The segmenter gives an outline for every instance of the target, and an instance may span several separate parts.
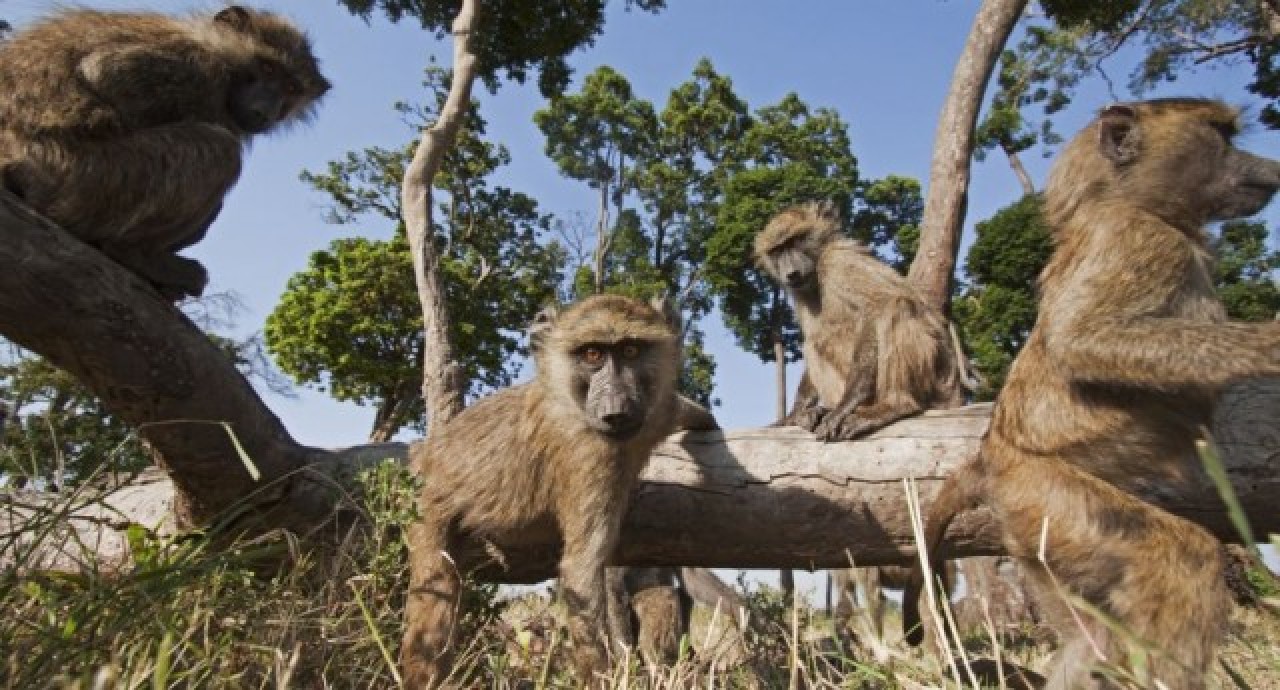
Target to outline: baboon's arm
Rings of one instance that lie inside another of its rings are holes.
[[[682,430],[708,431],[719,430],[720,426],[710,411],[698,403],[680,394],[677,401],[678,406],[677,417],[677,429]]]
[[[1186,317],[1168,314],[1170,304],[1186,301],[1184,293],[1202,279],[1191,242],[1170,228],[1147,222],[1097,230],[1108,242],[1125,244],[1110,252],[1097,251],[1065,288],[1047,296],[1041,308],[1046,353],[1059,371],[1069,372],[1074,381],[1128,385],[1174,393],[1189,388],[1220,387],[1250,377],[1280,373],[1280,324],[1215,321],[1193,312]],[[1151,247],[1164,247],[1163,261],[1147,260]]]

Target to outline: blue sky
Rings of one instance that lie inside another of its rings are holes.
[[[789,3],[748,0],[670,0],[670,8],[658,15],[623,11],[615,0],[604,32],[595,45],[572,56],[578,79],[601,65],[611,65],[630,80],[637,94],[661,107],[670,89],[688,78],[698,59],[707,56],[752,108],[775,103],[791,90],[812,106],[835,108],[848,124],[862,177],[873,178],[896,172],[926,181],[937,115],[978,2],[974,0],[830,0]],[[387,238],[390,225],[332,226],[321,221],[324,198],[297,180],[301,169],[317,170],[348,152],[370,146],[400,146],[413,135],[391,108],[395,101],[421,99],[421,70],[432,54],[447,64],[451,49],[413,24],[392,25],[377,17],[367,25],[329,0],[268,0],[257,5],[287,14],[309,31],[333,87],[313,125],[254,142],[243,175],[206,240],[188,252],[209,267],[213,291],[234,290],[248,307],[237,319],[241,334],[259,330],[292,274],[305,267],[309,254],[339,237],[357,234]],[[542,104],[535,87],[506,84],[495,96],[478,89],[491,137],[509,147],[513,160],[496,181],[537,198],[545,210],[560,215],[594,212],[595,196],[584,184],[561,177],[542,151],[543,141],[530,117]],[[773,368],[738,350],[714,316],[708,323],[709,347],[718,363],[716,395],[724,402],[716,413],[727,428],[768,424],[773,414]],[[366,438],[373,410],[330,400],[319,393],[298,389],[298,398],[264,397],[300,442],[325,446],[352,445]],[[1018,183],[1001,155],[975,166],[968,214],[970,227],[1020,196]],[[1202,70],[1157,94],[1215,96],[1245,104],[1246,68]],[[1094,80],[1058,122],[1061,132],[1072,133],[1109,97]],[[179,11],[216,8],[218,2],[81,0],[92,8]],[[55,6],[46,0],[9,0],[0,4],[0,15],[20,27]],[[1280,157],[1275,133],[1258,129],[1244,138],[1245,147]],[[1032,151],[1024,159],[1038,185],[1043,181],[1048,162]],[[1129,68],[1122,55],[1108,66],[1121,85]],[[793,365],[790,378],[793,387],[799,372]]]

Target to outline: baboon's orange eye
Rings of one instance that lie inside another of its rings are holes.
[[[625,359],[634,359],[639,355],[640,351],[639,345],[631,344],[627,344],[622,347],[621,353]]]
[[[602,363],[604,359],[604,352],[598,348],[592,347],[588,347],[582,351],[581,356],[582,359],[586,364],[594,366]]]

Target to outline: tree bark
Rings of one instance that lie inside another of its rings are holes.
[[[423,370],[423,395],[425,400],[429,430],[442,427],[464,408],[461,367],[455,356],[448,329],[450,321],[432,228],[432,185],[447,152],[454,144],[464,121],[477,71],[477,59],[470,46],[478,9],[478,0],[464,0],[452,26],[454,41],[453,72],[449,93],[436,122],[424,129],[413,159],[405,170],[402,186],[402,211],[412,255],[415,276],[424,317]]]
[[[297,444],[214,342],[144,281],[30,210],[7,192],[0,192],[0,313],[0,334],[68,371],[101,399],[107,410],[135,428],[178,483],[183,498],[176,507],[177,520],[184,525],[201,524],[236,504],[243,511],[269,510],[295,489],[296,472],[323,453]],[[238,458],[237,442],[260,479]]]
[[[622,546],[615,560],[618,565],[750,568],[832,568],[848,566],[850,557],[860,565],[909,565],[915,556],[902,479],[915,477],[922,505],[926,507],[948,473],[977,450],[988,421],[990,405],[976,405],[953,410],[935,411],[893,425],[861,441],[823,444],[795,427],[678,434],[657,449],[635,493],[624,525]],[[1232,389],[1221,403],[1214,428],[1232,484],[1257,534],[1280,533],[1280,429],[1280,379],[1249,383]],[[82,507],[65,523],[78,537],[47,539],[42,551],[45,565],[75,568],[75,553],[75,541],[104,546],[130,520],[150,527],[164,520],[163,503],[173,490],[166,483],[153,483],[145,496],[135,487],[109,494],[106,507]],[[554,576],[561,547],[552,535],[516,535],[488,541],[467,540],[453,555],[465,571],[480,567],[480,577],[502,582],[534,582]],[[1170,510],[1205,526],[1224,540],[1239,540],[1213,487],[1206,486],[1192,494],[1158,501]],[[1002,552],[988,510],[966,512],[952,527],[947,540],[955,557],[997,555]],[[353,474],[352,468],[386,457],[404,458],[405,446],[389,445],[351,449],[312,466],[315,473],[339,485]],[[5,496],[9,510],[0,509],[0,535],[20,528],[30,511],[22,508],[48,499],[26,491]],[[118,552],[102,554],[117,563],[128,557]]]
[[[1021,161],[1018,152],[1003,143],[1002,148],[1015,175],[1018,179],[1023,191],[1024,196],[1035,194],[1036,190],[1034,184],[1030,175]]]
[[[965,216],[975,129],[984,94],[997,60],[1014,26],[1027,4],[1027,0],[983,0],[955,70],[937,127],[918,253],[908,272],[908,279],[932,304],[945,305],[949,302],[950,287]]]

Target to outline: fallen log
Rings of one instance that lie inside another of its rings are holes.
[[[990,405],[976,405],[954,410],[936,411],[895,424],[861,441],[823,444],[797,428],[771,428],[677,434],[657,449],[632,499],[617,564],[758,568],[818,568],[909,563],[914,551],[903,479],[914,477],[924,506],[950,471],[977,450],[989,418]],[[1215,431],[1231,481],[1257,534],[1280,532],[1280,512],[1274,508],[1280,498],[1280,429],[1272,422],[1280,411],[1280,381],[1260,381],[1232,388],[1221,404]],[[164,511],[154,508],[172,500],[173,486],[152,476],[148,490],[132,484],[83,505],[64,519],[76,538],[46,541],[67,545],[92,544],[98,557],[116,563],[128,562],[117,546],[124,540],[106,536],[133,522],[164,529]],[[480,577],[501,582],[535,582],[553,576],[561,545],[550,535],[518,535],[519,540],[468,541],[454,555],[464,569],[480,568]],[[332,452],[303,470],[317,487],[330,486],[335,499],[348,491],[355,469],[388,457],[404,461],[404,445],[382,444]],[[1215,489],[1207,484],[1194,494],[1164,501],[1168,508],[1205,526],[1225,540],[1238,540]],[[988,510],[969,512],[954,524],[947,539],[957,557],[1000,554]],[[22,530],[23,506],[44,505],[49,498],[27,492],[4,495],[0,531]],[[64,553],[44,564],[74,568],[75,555]]]

